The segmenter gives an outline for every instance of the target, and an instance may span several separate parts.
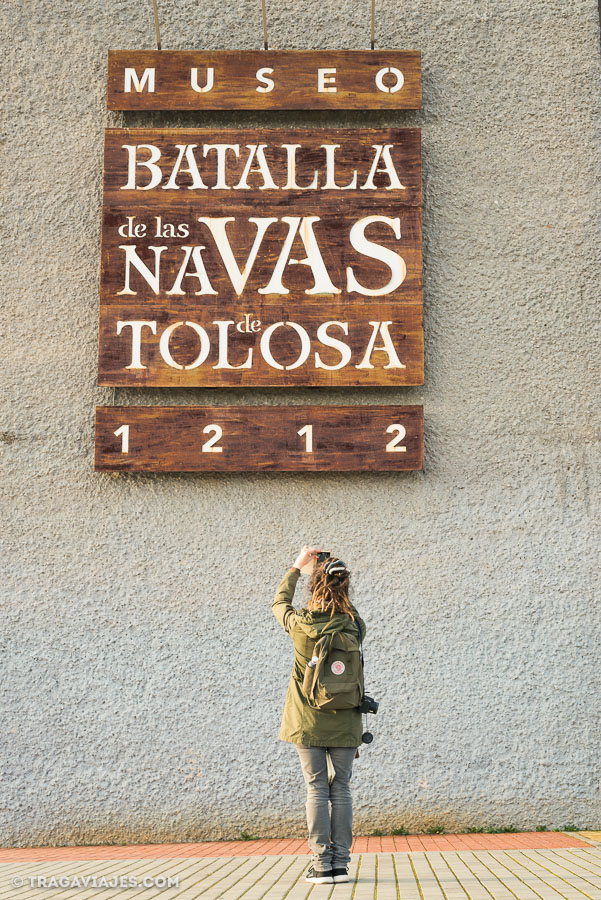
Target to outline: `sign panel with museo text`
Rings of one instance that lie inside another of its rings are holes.
[[[112,110],[288,109],[419,109],[421,105],[421,55],[419,51],[380,50],[370,51],[329,50],[321,51],[181,51],[120,50],[109,51],[107,105]]]
[[[157,386],[414,385],[423,382],[421,182],[420,129],[231,130],[115,129],[106,131],[104,170],[99,348],[99,383],[105,385]]]

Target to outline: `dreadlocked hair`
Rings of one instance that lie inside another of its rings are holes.
[[[346,613],[354,622],[354,615],[349,600],[349,586],[350,574],[347,569],[341,572],[327,574],[324,567],[333,558],[331,557],[315,567],[308,585],[312,595],[308,605],[308,610],[319,610],[325,612],[330,612],[330,619],[336,613]]]

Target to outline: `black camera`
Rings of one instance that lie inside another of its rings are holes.
[[[379,706],[379,702],[376,701],[371,697],[364,695],[361,703],[359,707],[360,714],[365,714],[369,713],[376,714],[378,710]]]
[[[324,562],[329,558],[330,558],[330,552],[326,551],[321,551],[317,553],[316,561],[316,565],[320,565]]]

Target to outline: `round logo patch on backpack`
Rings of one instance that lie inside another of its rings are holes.
[[[338,660],[333,662],[331,666],[331,670],[334,675],[340,675],[344,673],[345,669],[345,664],[340,660]]]

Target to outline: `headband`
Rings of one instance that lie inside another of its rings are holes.
[[[329,575],[340,574],[344,572],[348,573],[348,569],[343,561],[339,559],[332,559],[325,564],[324,569],[325,574]]]

